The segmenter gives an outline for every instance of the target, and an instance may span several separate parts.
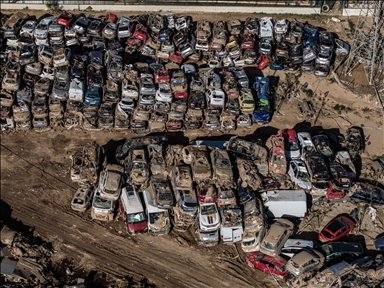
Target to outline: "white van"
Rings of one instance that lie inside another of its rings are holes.
[[[288,239],[284,245],[281,254],[291,258],[296,254],[300,252],[304,249],[313,249],[313,241],[309,240],[299,239]]]
[[[242,241],[243,231],[243,224],[242,213],[240,209],[237,205],[227,205],[220,208],[220,214],[222,222],[220,228],[220,232],[222,243],[234,243]]]
[[[84,82],[79,80],[75,78],[76,79],[72,79],[69,90],[68,95],[69,100],[80,102],[82,103],[84,98],[84,93],[85,89]]]
[[[165,235],[169,233],[171,228],[170,223],[169,213],[167,209],[162,209],[157,207],[153,205],[153,199],[151,191],[145,190],[143,192],[143,196],[146,208],[145,210],[147,218],[148,232],[154,235],[160,236]],[[151,187],[147,188],[151,190]]]
[[[267,209],[266,213],[269,218],[299,218],[301,219],[305,217],[307,213],[307,201],[306,194],[304,190],[271,190],[273,191],[268,191],[261,194],[264,205]]]
[[[129,185],[123,188],[122,187],[122,192],[119,201],[120,211],[123,217],[126,227],[127,232],[130,234],[142,233],[147,231],[147,223],[142,203],[140,198],[133,186]]]

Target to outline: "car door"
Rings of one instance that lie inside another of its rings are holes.
[[[232,229],[232,237],[233,241],[232,241],[233,243],[240,242],[242,240],[242,236],[243,232],[241,228],[240,230],[239,228],[237,229]]]

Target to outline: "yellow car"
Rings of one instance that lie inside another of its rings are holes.
[[[241,112],[246,114],[253,113],[255,109],[255,103],[253,95],[251,89],[247,88],[244,88],[240,89],[240,95],[238,99],[239,99],[240,108]]]

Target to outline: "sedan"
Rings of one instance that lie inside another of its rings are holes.
[[[240,91],[240,95],[238,99],[240,105],[240,109],[242,113],[246,114],[249,113],[253,113],[255,109],[255,102],[252,93],[251,89],[247,88],[241,88]]]
[[[272,274],[280,278],[285,278],[289,272],[284,269],[284,267],[287,262],[287,260],[280,256],[274,257],[267,255],[264,254],[260,252],[251,252],[246,254],[246,261],[250,267],[253,267],[269,274]]]
[[[282,136],[284,139],[285,153],[287,158],[290,159],[299,159],[301,155],[300,156],[300,151],[298,143],[297,136],[295,130],[291,129],[283,129],[278,132],[279,136]]]
[[[322,242],[324,242],[335,241],[345,236],[351,231],[353,230],[355,226],[355,222],[351,217],[343,215],[339,215],[333,219],[324,227],[320,233],[319,232],[318,239]]]
[[[165,84],[159,84],[159,88],[157,89],[155,99],[156,97],[156,101],[167,102],[172,102],[173,97],[172,96],[172,92],[169,84],[167,83],[163,83]]]
[[[296,276],[299,276],[305,273],[312,271],[316,269],[320,269],[323,266],[325,257],[324,256],[321,252],[314,250],[304,250],[294,256],[288,261],[286,265],[286,269],[291,273]]]
[[[330,142],[328,136],[324,134],[318,134],[320,135],[313,136],[312,139],[317,151],[322,154],[328,161],[333,161],[335,158],[335,156],[332,149],[330,147]]]
[[[349,190],[351,187],[351,181],[345,168],[339,163],[335,162],[331,162],[330,164],[329,162],[329,168],[331,179],[334,189],[343,190]]]
[[[217,208],[216,203],[203,203],[201,204],[200,204],[198,209],[198,213],[200,228],[202,231],[209,232],[215,231],[219,228],[221,223],[219,213]]]
[[[210,88],[212,89],[208,89],[205,94],[206,96],[206,100],[209,105],[215,106],[219,106],[224,107],[225,101],[225,96],[224,92],[220,89],[216,88]]]
[[[304,153],[307,153],[316,152],[316,150],[315,146],[312,141],[310,134],[307,132],[300,132],[296,134],[300,145],[301,151],[301,158],[303,161],[304,157]]]
[[[291,181],[295,184],[301,188],[305,190],[311,190],[312,188],[312,184],[310,181],[310,177],[304,162],[300,160],[293,160],[289,163],[288,174],[291,178]]]
[[[104,199],[108,199],[114,201],[118,199],[120,195],[122,186],[122,181],[124,170],[124,168],[118,165],[114,164],[109,164],[100,174],[99,187],[98,189],[100,193],[100,197]]]

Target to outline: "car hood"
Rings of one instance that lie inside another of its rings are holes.
[[[205,226],[209,226],[214,225],[219,223],[220,221],[219,215],[217,213],[215,214],[203,215],[199,215],[200,223]]]
[[[147,226],[147,222],[146,221],[142,221],[142,222],[131,224],[128,223],[127,226],[128,226],[128,230],[131,232],[140,232],[146,230]]]
[[[256,110],[253,114],[253,117],[258,121],[262,121],[266,122],[269,121],[269,113],[265,112],[256,112]]]

